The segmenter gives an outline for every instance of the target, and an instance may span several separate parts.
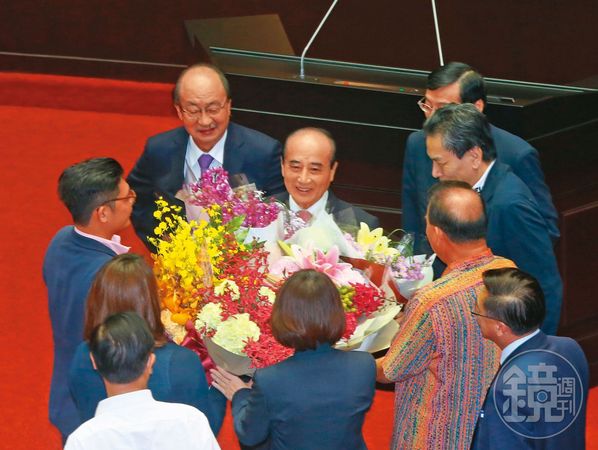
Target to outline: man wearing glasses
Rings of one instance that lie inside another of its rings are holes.
[[[541,215],[539,206],[529,188],[505,165],[496,160],[496,151],[491,135],[491,129],[485,116],[472,104],[451,104],[440,109],[424,123],[427,154],[432,163],[432,176],[440,180],[453,180],[464,181],[480,194],[485,204],[488,223],[486,239],[494,254],[511,259],[518,267],[534,276],[539,282],[546,297],[547,314],[541,329],[547,334],[556,334],[559,323],[563,292],[563,287],[556,260],[548,225]]]
[[[587,360],[579,344],[569,337],[546,336],[539,328],[545,316],[544,295],[537,280],[523,271],[513,268],[487,270],[483,275],[483,281],[486,291],[479,297],[472,313],[476,318],[483,336],[494,342],[501,351],[501,369],[489,389],[477,422],[472,449],[513,449],[517,448],[560,449],[584,449],[589,370]]]
[[[281,143],[264,134],[231,122],[231,99],[228,81],[220,70],[210,64],[198,64],[190,67],[181,73],[173,91],[174,106],[183,126],[149,138],[143,153],[128,177],[128,181],[138,194],[138,200],[133,210],[132,221],[138,235],[151,251],[153,246],[147,241],[157,224],[153,216],[156,196],[162,196],[170,203],[182,205],[175,197],[183,185],[197,182],[208,168],[223,166],[231,175],[244,174],[249,182],[268,195],[285,191],[280,171]]]
[[[83,339],[83,321],[86,298],[94,277],[103,264],[118,254],[126,253],[130,248],[121,244],[118,234],[130,224],[130,216],[136,197],[135,193],[123,178],[123,167],[112,158],[96,158],[87,160],[69,167],[59,176],[58,191],[60,198],[71,214],[74,225],[64,227],[53,238],[46,252],[43,264],[43,276],[48,292],[49,310],[54,340],[54,361],[50,392],[49,414],[50,420],[60,431],[64,442],[69,434],[81,423],[67,384],[68,370],[76,348]]]
[[[421,130],[411,134],[407,140],[403,168],[402,191],[402,224],[404,230],[415,234],[418,253],[429,253],[430,248],[425,238],[425,223],[424,218],[427,201],[427,192],[436,181],[432,174],[432,163],[426,154],[425,134]],[[558,215],[555,208],[541,168],[538,153],[531,145],[522,139],[506,131],[491,125],[491,134],[495,144],[498,161],[510,166],[512,170],[528,187],[537,202],[540,214],[546,223],[551,238],[554,243],[560,235],[558,227]],[[429,73],[425,95],[418,103],[427,120],[439,109],[448,104],[471,103],[482,113],[486,104],[486,89],[482,76],[470,66],[459,62],[451,62]]]

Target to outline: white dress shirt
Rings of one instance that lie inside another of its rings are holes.
[[[184,176],[185,184],[192,184],[197,182],[201,177],[201,169],[198,160],[201,155],[208,154],[214,158],[210,165],[210,168],[220,167],[223,165],[224,153],[224,146],[228,131],[225,131],[224,135],[220,139],[209,152],[204,152],[196,145],[191,136],[189,136],[186,152],[185,161]]]
[[[328,198],[328,191],[326,191],[319,200],[312,205],[307,209],[311,214],[314,219],[323,212],[326,212],[326,206]],[[289,195],[289,207],[292,212],[297,212],[303,209],[297,204],[291,195]]]
[[[489,173],[495,163],[496,160],[495,160],[491,162],[482,176],[471,188],[477,192],[481,192],[482,191]]]
[[[95,417],[84,423],[69,436],[64,450],[167,450],[221,450],[203,413],[188,405],[154,401],[150,390],[146,389],[110,397],[99,402],[96,411]]]
[[[80,230],[75,226],[74,229],[76,233],[82,236],[87,238],[92,239],[101,243],[112,250],[118,255],[128,253],[130,247],[125,246],[121,244],[121,237],[118,235],[113,235],[110,240],[94,235],[86,233]]]
[[[502,350],[500,360],[501,366],[507,358],[519,347],[524,343],[539,333],[540,331],[538,328],[536,331],[514,341],[509,344]]]

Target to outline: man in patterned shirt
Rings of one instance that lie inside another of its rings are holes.
[[[470,448],[477,414],[483,402],[485,393],[498,367],[497,352],[482,336],[471,312],[483,287],[482,273],[488,269],[515,266],[510,260],[494,256],[486,243],[485,236],[487,220],[481,198],[467,183],[455,181],[439,182],[431,189],[426,217],[426,233],[432,248],[447,267],[442,277],[421,289],[407,305],[400,322],[400,329],[385,357],[377,360],[378,382],[395,382],[395,416],[392,449],[416,448],[453,449]]]

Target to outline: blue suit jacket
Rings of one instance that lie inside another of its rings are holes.
[[[548,334],[556,334],[559,323],[563,288],[547,224],[540,214],[538,206],[533,196],[525,184],[505,165],[497,161],[490,171],[483,188],[481,195],[485,203],[488,220],[487,242],[493,253],[511,259],[521,269],[537,279],[545,295],[546,309],[546,317],[541,329]]]
[[[427,205],[427,194],[430,187],[438,181],[432,177],[432,161],[427,157],[424,132],[420,130],[411,134],[407,140],[403,168],[402,191],[402,225],[404,230],[415,234],[415,247],[416,253],[432,253],[425,235],[425,216]],[[552,201],[550,192],[545,182],[537,151],[524,140],[495,126],[491,126],[491,132],[497,152],[497,160],[510,166],[513,171],[529,188],[537,202],[540,214],[546,223],[551,238],[554,242],[560,235],[558,227],[558,215]]]
[[[328,189],[328,197],[325,210],[333,216],[334,220],[338,225],[348,227],[354,227],[359,228],[360,223],[363,222],[367,224],[371,230],[380,227],[379,219],[375,216],[371,215],[361,208],[353,205],[336,197],[332,191]],[[273,196],[278,200],[289,206],[289,192],[284,192]]]
[[[215,428],[215,423],[221,423],[221,417],[219,421],[214,417],[208,397],[208,387],[203,367],[199,358],[195,353],[188,349],[169,342],[165,346],[157,347],[154,351],[156,357],[152,373],[148,382],[148,386],[155,400],[167,402],[188,404],[202,411],[206,416],[215,435],[219,432]],[[82,342],[77,349],[70,367],[68,383],[79,414],[80,424],[94,417],[98,403],[107,397],[105,386],[101,377],[91,364],[89,348],[87,342]]]
[[[567,429],[553,437],[545,439],[530,439],[516,433],[507,427],[499,415],[495,403],[495,394],[497,403],[502,406],[506,399],[501,389],[494,390],[497,380],[493,381],[488,391],[477,423],[472,445],[472,449],[501,449],[510,450],[528,448],[584,450],[585,446],[585,432],[589,371],[588,364],[584,354],[579,345],[572,339],[564,337],[547,336],[541,332],[516,349],[507,359],[503,365],[516,356],[526,351],[537,349],[548,350],[565,357],[576,369],[581,379],[583,396],[583,402],[578,416]],[[548,436],[560,430],[554,428],[555,424],[541,420],[533,425],[534,435]],[[524,428],[520,431],[525,434],[530,434]],[[519,427],[518,423],[510,425],[514,427]]]
[[[147,142],[143,153],[127,178],[128,183],[137,194],[137,200],[134,206],[131,219],[137,233],[151,251],[153,247],[147,242],[147,236],[154,236],[153,231],[157,223],[152,214],[156,210],[155,199],[162,195],[169,203],[183,206],[183,203],[174,197],[184,184],[184,175],[185,157],[189,136],[183,126],[151,137]],[[280,142],[260,132],[229,122],[224,149],[223,167],[232,175],[244,173],[250,182],[255,183],[256,187],[269,195],[284,191],[284,187],[280,167],[280,163],[282,151]]]
[[[76,348],[83,339],[83,325],[85,305],[88,292],[97,271],[108,261],[115,256],[114,252],[101,243],[77,234],[71,225],[61,229],[52,240],[47,250],[43,264],[43,276],[48,292],[49,310],[53,334],[54,348],[54,361],[50,392],[49,412],[50,420],[60,431],[64,437],[69,435],[80,423],[78,415],[67,385],[67,373]]]
[[[375,388],[376,367],[373,357],[366,352],[345,352],[333,349],[327,344],[312,350],[303,351],[276,365],[255,371],[253,389],[242,389],[235,394],[232,400],[234,427],[241,443],[254,446],[265,440],[269,440],[265,447],[273,449],[311,450],[315,449],[340,450],[366,449],[362,433],[362,427],[366,413],[372,404]]]

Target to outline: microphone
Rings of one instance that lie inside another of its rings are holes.
[[[437,14],[435,0],[431,0],[432,2],[433,15],[435,28],[436,37],[438,49],[439,54],[440,66],[444,66],[444,62],[442,48],[441,44],[439,27]]]
[[[303,51],[300,58],[300,68],[299,79],[305,79],[304,62],[305,57],[306,53],[325,22],[334,8],[338,1],[339,0],[333,0],[333,2],[325,15],[320,23],[309,41]]]

